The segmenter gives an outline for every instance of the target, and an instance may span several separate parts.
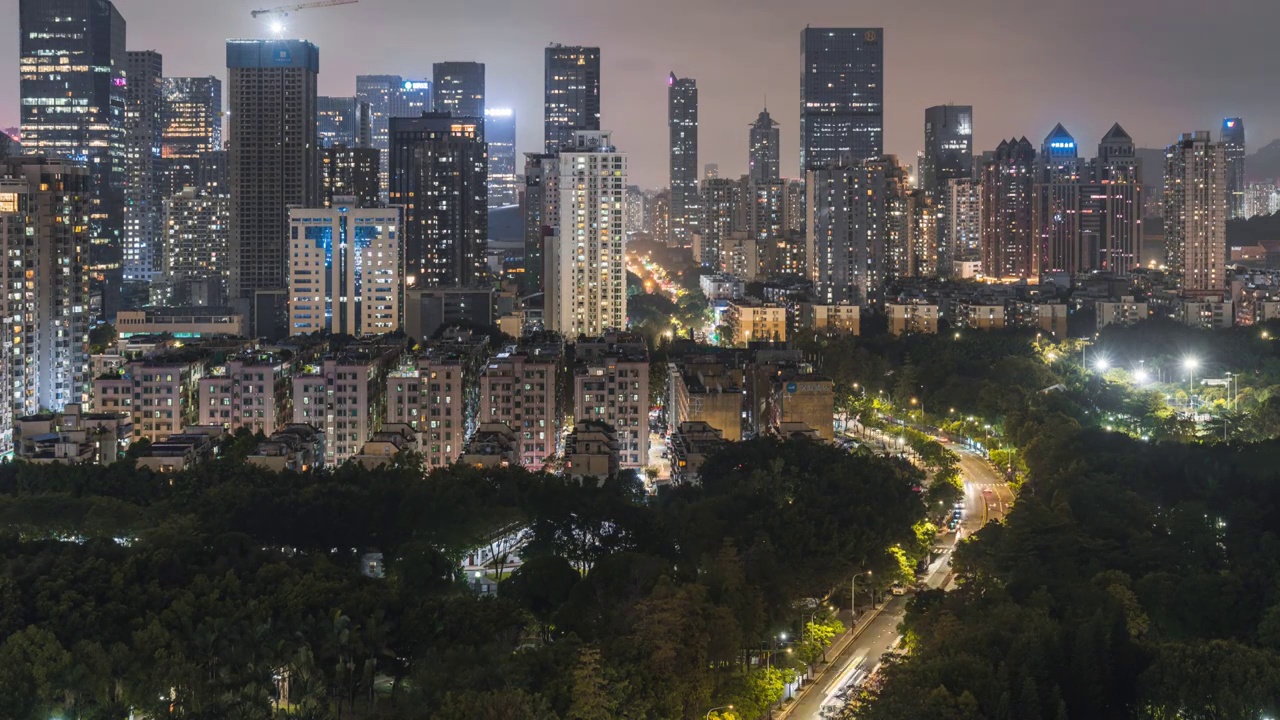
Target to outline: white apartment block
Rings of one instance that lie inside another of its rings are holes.
[[[616,433],[619,467],[623,469],[642,469],[648,465],[649,443],[648,413],[649,405],[649,359],[644,341],[637,336],[607,336],[603,338],[580,341],[575,347],[580,362],[574,370],[575,423],[581,426],[582,422],[595,421],[607,423]]]
[[[290,209],[289,264],[289,331],[292,336],[326,331],[357,336],[393,332],[399,328],[402,274],[401,217],[399,208],[355,208],[354,198],[336,198],[334,207],[327,209]]]
[[[199,426],[220,426],[231,432],[243,427],[253,432],[261,432],[269,436],[286,425],[290,421],[289,407],[288,364],[277,359],[233,359],[220,366],[211,367],[199,382]]]
[[[429,469],[451,465],[460,458],[465,446],[467,431],[466,403],[463,361],[457,356],[431,357],[418,358],[412,366],[392,372],[387,378],[386,423],[409,425],[419,436],[419,446],[425,466]]]
[[[574,145],[560,152],[555,186],[559,196],[558,226],[548,239],[545,251],[545,320],[547,328],[570,339],[580,335],[597,336],[608,330],[622,330],[626,325],[625,250],[625,189],[627,174],[627,158],[613,147],[609,132],[581,131],[574,133]]]
[[[205,372],[204,361],[178,362],[157,359],[136,361],[125,364],[119,376],[101,378],[94,380],[94,411],[101,413],[128,413],[132,419],[134,440],[144,438],[154,442],[160,442],[175,434],[181,434],[185,428],[196,424],[199,382]]]
[[[1183,295],[1199,297],[1222,296],[1226,290],[1226,267],[1228,255],[1226,237],[1227,201],[1225,149],[1223,143],[1211,143],[1208,131],[1182,134],[1179,141],[1166,149],[1164,188],[1164,227],[1166,235],[1167,264],[1171,271],[1181,277]]]
[[[360,453],[364,445],[380,427],[385,413],[385,395],[387,367],[395,355],[391,354],[362,353],[349,356],[327,357],[292,379],[293,397],[293,423],[312,425],[324,434],[325,466],[333,467]]]
[[[1108,301],[1096,302],[1097,325],[1099,329],[1108,325],[1117,324],[1128,326],[1148,318],[1148,305],[1144,302],[1136,302],[1132,296],[1123,296],[1119,302]]]
[[[521,465],[534,470],[541,469],[547,461],[556,455],[561,418],[557,410],[557,368],[561,358],[535,355],[524,351],[499,354],[486,365],[480,377],[480,412],[479,423],[504,423],[516,433]]]

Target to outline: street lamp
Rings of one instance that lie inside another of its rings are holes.
[[[1097,371],[1101,372],[1105,372],[1110,368],[1109,361],[1104,357],[1100,357],[1095,360],[1095,367]]]
[[[723,706],[714,707],[709,710],[705,716],[704,720],[709,720],[711,713],[723,709],[727,709],[731,710],[735,707],[731,704]]]
[[[1194,371],[1199,365],[1199,359],[1193,356],[1189,356],[1183,359],[1184,368],[1189,372],[1189,407],[1194,414]]]
[[[1143,368],[1140,368],[1134,372],[1134,380],[1140,385],[1144,385],[1148,383],[1150,379],[1149,373]]]
[[[856,581],[858,576],[864,573],[855,573],[851,582],[851,613],[852,621],[856,627],[857,622],[856,609]],[[864,574],[871,577],[872,571],[868,570]]]

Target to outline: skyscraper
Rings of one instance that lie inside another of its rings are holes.
[[[973,176],[973,149],[972,145],[973,115],[972,106],[943,105],[930,107],[925,110],[924,140],[924,158],[918,170],[920,188],[935,197],[944,193],[948,180],[955,178],[968,178]]]
[[[357,147],[359,116],[358,104],[354,97],[342,97],[320,96],[317,100],[317,138],[319,148],[328,148],[340,144],[350,147]]]
[[[426,80],[407,80],[397,75],[359,75],[356,79],[356,101],[369,104],[371,146],[380,151],[380,183],[382,195],[385,199],[389,186],[390,159],[389,119],[393,117],[417,117],[432,110],[432,91],[431,82]]]
[[[1238,117],[1223,119],[1221,134],[1221,141],[1224,147],[1226,166],[1226,187],[1228,195],[1228,219],[1244,219],[1245,173],[1245,160],[1246,156],[1245,129],[1243,119]]]
[[[704,179],[701,190],[701,214],[700,230],[694,244],[695,248],[694,259],[705,267],[717,269],[722,265],[721,254],[723,245],[731,233],[745,230],[741,223],[745,219],[744,194],[747,186],[740,182],[726,178]]]
[[[952,262],[978,262],[981,258],[981,186],[972,178],[957,178],[946,181],[946,199],[940,222],[946,223],[947,231],[943,236],[950,245],[946,248],[940,248],[940,255]],[[945,268],[942,274],[950,274],[955,268]]]
[[[670,143],[669,148],[669,171],[671,195],[671,246],[687,248],[698,225],[698,93],[695,79],[677,78],[673,71],[668,77],[668,119]]]
[[[457,117],[470,117],[483,118],[485,109],[485,67],[483,63],[473,62],[442,62],[433,64],[433,110],[438,113],[449,113]]]
[[[815,28],[805,27],[801,39],[803,62],[801,90],[801,172],[839,162],[846,153],[856,160],[878,157],[883,155],[884,33],[882,28]]]
[[[526,295],[544,292],[544,270],[547,239],[552,233],[559,217],[559,196],[557,186],[558,154],[525,153],[523,207],[524,237],[524,267],[521,292]]]
[[[1085,194],[1088,199],[1090,214],[1099,226],[1096,233],[1097,241],[1088,247],[1092,268],[1126,277],[1138,264],[1142,233],[1143,196],[1143,168],[1132,139],[1118,123],[1113,125],[1100,142],[1097,157],[1091,167],[1092,185]],[[1085,225],[1090,228],[1094,221],[1087,216]]]
[[[553,44],[545,49],[545,104],[544,135],[546,153],[553,153],[574,143],[574,132],[580,130],[599,131],[601,119],[601,91],[600,48]]]
[[[163,282],[157,284],[159,291],[153,293],[153,302],[176,306],[215,306],[224,304],[228,273],[228,223],[230,199],[227,195],[212,193],[203,188],[189,187],[165,200],[165,234],[162,264]]]
[[[89,220],[91,238],[88,264],[94,280],[102,284],[108,312],[114,308],[120,285],[125,161],[124,123],[127,81],[126,77],[125,20],[109,0],[19,0],[20,48],[21,141],[27,153],[74,160],[88,166],[91,181]]]
[[[1208,130],[1182,134],[1177,142],[1166,148],[1164,183],[1164,227],[1166,238],[1166,263],[1171,273],[1180,278],[1183,296],[1202,297],[1222,296],[1226,289],[1225,267],[1227,260],[1226,230],[1227,208],[1227,168],[1225,143],[1212,143]]]
[[[556,190],[559,195],[559,218],[546,246],[546,291],[544,316],[547,328],[571,338],[581,335],[600,336],[606,331],[626,328],[626,290],[624,248],[626,228],[623,210],[627,170],[626,155],[617,151],[608,132],[580,131],[574,134],[574,142],[558,155]]]
[[[750,127],[749,140],[749,176],[753,182],[772,182],[780,179],[780,135],[777,122],[772,119],[767,109],[762,110],[757,119]]]
[[[401,258],[401,208],[358,208],[351,198],[337,198],[330,209],[290,209],[290,236],[289,335],[298,335],[326,332],[359,336],[392,332],[399,328],[400,302],[403,292]]]
[[[516,138],[516,114],[513,108],[489,108],[484,110],[485,118],[485,138],[488,144],[488,182],[489,190],[488,201],[490,209],[518,204]]]
[[[229,245],[230,294],[233,304],[245,314],[256,316],[253,305],[259,291],[283,291],[287,286],[288,207],[314,207],[318,200],[316,107],[319,52],[315,45],[303,40],[227,40],[227,58],[230,105],[230,184],[231,206]]]
[[[1061,124],[1057,124],[1043,141],[1035,166],[1033,213],[1032,225],[1034,236],[1032,268],[1035,274],[1053,272],[1080,273],[1089,268],[1081,235],[1081,224],[1083,217],[1084,184],[1076,141]]]
[[[221,158],[211,158],[210,154],[223,152],[222,111],[222,83],[217,77],[171,77],[163,79],[162,138],[161,142],[162,170],[161,195],[166,198],[178,193],[185,187],[198,185],[206,167],[226,162]]]
[[[406,286],[468,286],[479,282],[485,275],[488,229],[487,168],[482,119],[477,117],[452,117],[448,114],[428,113],[416,118],[393,118],[390,125],[392,152],[390,203],[404,206],[404,249]]]
[[[128,51],[127,56],[127,99],[125,120],[126,140],[126,176],[123,253],[123,277],[125,281],[148,284],[158,276],[161,268],[161,242],[163,233],[162,179],[163,75],[162,56],[156,51]]]
[[[890,271],[889,254],[890,217],[896,197],[905,186],[905,172],[897,166],[896,159],[886,158],[878,160],[852,160],[811,170],[806,179],[808,227],[807,252],[808,273],[818,296],[824,303],[878,303],[884,283]]]
[[[31,415],[45,408],[60,412],[68,403],[85,402],[88,389],[88,320],[89,290],[86,269],[90,240],[86,219],[90,212],[90,195],[94,190],[92,175],[79,163],[65,160],[27,157],[10,159],[0,167],[0,253],[5,260],[0,265],[0,320],[6,340],[0,347],[0,387],[5,388],[5,402],[0,403],[0,415]]]
[[[1033,200],[1035,151],[1031,144],[1024,138],[1002,141],[983,166],[981,183],[982,201],[981,244],[983,273],[992,278],[1014,277],[1027,278],[1035,276],[1032,208]]]

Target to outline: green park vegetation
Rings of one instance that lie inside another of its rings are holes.
[[[327,472],[273,474],[242,462],[253,438],[244,434],[225,445],[222,459],[177,474],[155,475],[126,459],[108,467],[0,465],[0,715],[17,720],[146,718],[471,719],[693,718],[719,706],[725,718],[757,718],[782,697],[784,685],[822,654],[843,628],[831,612],[853,573],[868,569],[885,578],[920,554],[923,472],[900,460],[852,453],[806,441],[752,440],[707,460],[701,486],[679,487],[651,499],[629,481],[580,484],[519,469],[482,470],[459,466],[426,474],[413,460],[372,471],[349,465]],[[530,532],[521,567],[507,573],[487,572],[496,594],[478,595],[458,563],[468,551],[517,526]],[[361,574],[361,556],[372,550],[383,554],[385,578]]]

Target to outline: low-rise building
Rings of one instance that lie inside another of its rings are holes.
[[[725,316],[725,323],[730,331],[729,344],[741,347],[753,342],[785,342],[787,338],[787,319],[785,306],[774,303],[765,303],[744,299],[729,303]]]
[[[419,452],[418,435],[415,429],[406,424],[390,423],[383,425],[382,429],[371,436],[370,440],[366,442],[359,455],[353,457],[354,461],[369,469],[374,469],[382,465],[389,465],[400,455],[410,452]]]
[[[895,336],[913,333],[930,334],[936,334],[938,327],[939,308],[936,304],[916,303],[888,303],[886,307],[888,314],[890,333]]]
[[[579,340],[575,347],[574,387],[575,421],[579,426],[588,421],[607,423],[615,432],[620,465],[624,469],[638,469],[647,466],[649,449],[648,413],[649,409],[649,358],[644,339],[637,335],[624,333],[611,333],[601,338]]]
[[[670,427],[675,428],[687,422],[703,422],[720,432],[727,441],[736,442],[741,440],[746,393],[744,372],[741,368],[731,367],[713,358],[688,358],[681,362],[668,363],[668,387],[667,420]]]
[[[156,472],[181,472],[195,465],[209,461],[213,458],[216,448],[215,442],[206,434],[200,433],[186,434],[172,434],[165,439],[154,443],[144,452],[137,457],[137,467],[144,467]]]
[[[459,461],[464,464],[483,468],[506,467],[521,464],[522,457],[520,437],[506,422],[482,422],[468,442],[466,449]]]
[[[387,422],[407,424],[420,434],[420,449],[426,468],[443,467],[456,462],[463,452],[467,435],[474,427],[479,404],[478,375],[488,355],[487,338],[462,332],[426,345],[416,357],[408,358],[387,377]]]
[[[127,413],[85,413],[80,403],[67,404],[61,413],[49,413],[19,418],[14,421],[14,449],[16,458],[25,462],[69,464],[85,462],[94,464],[107,465],[122,457],[132,441],[132,419]]]
[[[771,374],[771,391],[761,424],[761,432],[769,428],[778,429],[790,424],[801,423],[817,432],[820,438],[829,441],[834,440],[834,383],[830,378],[806,372],[783,372]]]
[[[244,354],[208,368],[206,376],[199,381],[199,422],[203,425],[220,426],[231,432],[243,427],[251,431],[271,435],[291,419],[291,380],[299,364],[279,352],[256,351]]]
[[[179,339],[199,338],[220,335],[243,337],[247,334],[245,317],[229,308],[209,307],[153,307],[137,310],[120,310],[115,321],[118,337],[126,339],[136,335],[167,334]]]
[[[314,426],[301,424],[290,424],[259,444],[254,453],[247,458],[248,463],[276,472],[304,472],[322,465],[324,456],[324,446],[323,435]]]
[[[130,415],[135,440],[145,438],[155,443],[181,432],[183,428],[198,423],[198,387],[205,370],[203,357],[189,359],[176,356],[161,357],[132,361],[125,364],[118,375],[100,377],[94,381],[94,411],[102,413],[126,413]]]
[[[725,448],[728,444],[722,432],[705,422],[699,421],[681,422],[676,431],[670,435],[672,482],[683,483],[699,482],[701,468],[706,459]]]
[[[1136,302],[1133,296],[1122,296],[1119,302],[1111,301],[1100,301],[1095,304],[1098,329],[1114,324],[1128,326],[1149,318],[1147,302]]]
[[[565,474],[573,479],[580,480],[587,477],[598,478],[602,480],[617,475],[620,469],[619,456],[619,443],[616,432],[607,422],[589,421],[578,422],[566,442],[565,457]]]
[[[1223,301],[1219,299],[1208,298],[1204,299],[1183,299],[1180,306],[1179,318],[1185,325],[1207,329],[1231,328],[1234,322],[1234,304],[1229,301]]]
[[[977,330],[996,330],[1005,328],[1005,308],[1003,304],[960,303],[957,307],[957,319],[959,326]]]
[[[700,288],[707,299],[713,302],[717,300],[737,300],[745,297],[745,282],[733,276],[723,273],[701,275],[699,282]]]
[[[860,334],[860,306],[852,304],[839,304],[831,305],[805,302],[799,304],[800,326],[818,332],[834,335],[839,334],[856,336]]]

